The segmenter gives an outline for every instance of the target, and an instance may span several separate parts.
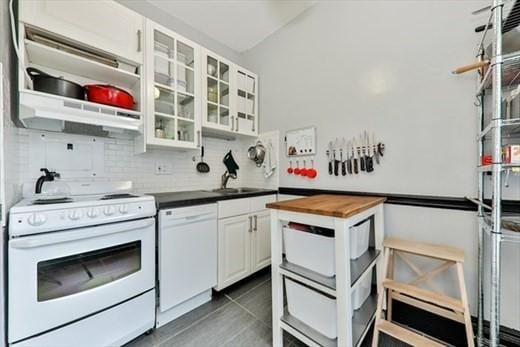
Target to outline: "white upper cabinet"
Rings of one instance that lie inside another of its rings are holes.
[[[237,67],[236,74],[236,83],[237,87],[236,92],[236,130],[239,134],[257,136],[258,134],[258,79],[257,75],[240,67]]]
[[[234,130],[235,125],[234,120],[235,105],[234,94],[230,92],[236,89],[233,71],[234,65],[225,59],[205,49],[202,61],[204,71],[202,83],[202,93],[203,101],[202,114],[203,126],[208,128],[230,132]]]
[[[30,25],[35,26],[103,51],[125,58],[133,62],[142,63],[143,59],[143,34],[144,18],[140,15],[112,0],[98,0],[94,1],[88,0],[60,1],[52,0],[20,0],[20,21]]]
[[[223,134],[258,136],[258,110],[257,105],[258,97],[257,88],[258,79],[256,75],[227,60],[208,50],[204,50],[202,57],[202,96],[203,100],[202,111],[202,123],[205,133],[217,132]]]
[[[146,99],[148,103],[146,115],[147,121],[147,135],[146,144],[151,145],[184,148],[196,148],[200,146],[201,140],[201,98],[200,47],[191,41],[147,19],[146,24],[146,56],[145,61],[147,81],[146,86]]]
[[[258,136],[258,79],[256,75],[204,48],[184,37],[132,11],[112,0],[19,0],[19,19],[18,39],[20,46],[19,75],[20,123],[29,128],[56,131],[65,131],[76,124],[88,124],[105,133],[129,132],[135,139],[135,151],[142,154],[150,145],[191,150],[200,147],[203,127],[206,134],[233,137],[237,135]],[[28,68],[41,70],[45,74],[62,78],[80,85],[107,84],[124,90],[132,96],[133,103],[123,108],[121,104],[97,101],[89,96],[72,95],[47,90],[34,83],[35,78],[26,72]]]
[[[143,42],[144,18],[113,1],[105,0],[93,1],[19,0],[20,19],[18,30],[18,41],[20,49],[18,64],[18,79],[20,110],[18,117],[22,125],[29,128],[54,131],[66,131],[88,124],[90,131],[95,130],[99,135],[126,132],[134,136],[144,136],[144,113],[147,100],[144,99],[144,49]],[[128,101],[124,104],[111,100],[101,100],[88,93],[82,87],[95,84],[108,85],[118,88],[120,93],[125,93]],[[58,88],[47,88],[45,84],[39,83],[45,75],[63,78],[76,88],[74,94]]]

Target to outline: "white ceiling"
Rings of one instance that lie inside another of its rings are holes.
[[[149,3],[186,23],[216,40],[239,52],[243,52],[252,48],[318,1],[316,0],[145,0]]]

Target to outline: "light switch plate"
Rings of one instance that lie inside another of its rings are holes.
[[[172,172],[173,168],[171,163],[160,162],[156,162],[155,165],[155,174],[158,175],[170,175],[174,172]]]

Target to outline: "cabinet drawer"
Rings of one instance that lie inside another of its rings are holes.
[[[276,195],[265,195],[267,196],[263,196],[252,198],[251,199],[251,212],[254,212],[267,209],[266,208],[266,204],[273,202],[276,202]]]
[[[232,216],[240,215],[262,210],[266,208],[265,205],[268,203],[276,201],[276,195],[274,194],[272,195],[261,196],[237,199],[222,201],[218,202],[218,218],[220,219]]]
[[[235,199],[223,201],[218,201],[218,219],[250,213],[251,207],[250,198],[245,198],[241,199]]]

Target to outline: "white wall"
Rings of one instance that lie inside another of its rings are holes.
[[[286,174],[288,159],[281,154],[280,186],[374,192],[462,197],[476,193],[476,110],[474,106],[475,74],[454,76],[449,73],[454,67],[473,61],[479,36],[473,33],[473,28],[481,23],[481,19],[471,16],[472,11],[487,5],[489,1],[406,1],[321,1],[254,48],[246,53],[246,65],[259,75],[261,127],[262,131],[278,129],[283,140],[285,131],[309,125],[316,125],[319,151],[315,162],[320,171],[317,180],[306,180]],[[387,205],[385,209],[386,234],[419,241],[446,244],[462,248],[466,255],[465,271],[472,311],[475,315],[477,272],[476,261],[477,229],[475,213],[405,206]],[[386,144],[387,150],[380,166],[371,174],[343,177],[328,176],[325,152],[329,140],[354,136],[366,129],[373,132]],[[517,299],[520,295],[520,277],[518,273],[520,254],[516,248],[505,246],[504,250],[502,324],[520,330],[520,305]],[[449,279],[444,286],[449,293],[454,291]]]
[[[473,102],[475,75],[454,76],[449,73],[453,67],[473,60],[477,37],[473,32],[475,22],[470,13],[477,6],[471,1],[321,1],[246,54],[248,66],[259,75],[261,125],[263,130],[279,129],[282,135],[287,130],[308,125],[316,125],[319,151],[316,162],[322,173],[316,180],[304,182],[295,176],[281,175],[281,186],[299,186],[410,194],[461,196],[475,192],[475,141],[476,123]],[[366,129],[372,131],[386,144],[387,150],[381,166],[372,174],[345,178],[327,176],[325,150],[329,141],[339,137],[353,137]],[[288,164],[287,158],[282,157],[282,166]]]

